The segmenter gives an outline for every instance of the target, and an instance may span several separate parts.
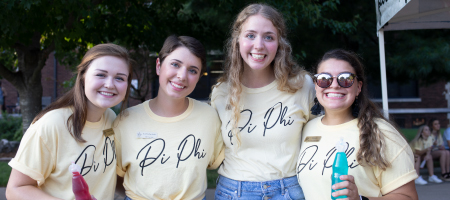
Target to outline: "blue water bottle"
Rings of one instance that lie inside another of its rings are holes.
[[[340,141],[337,142],[336,146],[337,152],[332,167],[332,176],[331,174],[332,185],[342,182],[343,182],[340,178],[341,175],[348,175],[348,166],[347,157],[344,151],[345,151],[346,145],[342,137],[341,136]],[[344,195],[342,196],[335,197],[331,196],[331,200],[346,198],[348,197]],[[332,194],[333,193],[339,190],[335,190],[331,189]],[[340,190],[344,189],[343,187],[342,189],[338,189]]]

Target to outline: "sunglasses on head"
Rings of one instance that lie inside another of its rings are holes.
[[[348,72],[343,72],[336,76],[332,76],[331,74],[327,73],[322,73],[314,75],[314,79],[317,85],[322,88],[328,88],[332,83],[334,78],[337,77],[337,82],[339,85],[340,86],[344,88],[348,88],[352,86],[354,82],[357,77],[355,74]]]

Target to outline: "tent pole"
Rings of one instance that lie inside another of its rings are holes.
[[[386,68],[385,54],[384,39],[384,31],[382,27],[378,32],[379,41],[380,61],[381,79],[382,91],[382,95],[383,113],[385,118],[388,119],[389,119],[388,97],[387,92],[387,87]]]

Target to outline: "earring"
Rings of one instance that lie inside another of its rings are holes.
[[[353,117],[357,118],[359,115],[359,108],[360,110],[359,106],[359,103],[358,96],[356,96],[355,100],[352,106],[352,113]]]
[[[312,107],[310,111],[311,111],[311,114],[316,115],[320,114],[322,110],[322,107],[318,101],[317,96],[314,100],[314,104],[315,103],[313,107]]]

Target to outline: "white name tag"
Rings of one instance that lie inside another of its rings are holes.
[[[158,138],[158,134],[157,133],[149,132],[138,132],[137,134],[137,138],[140,139],[149,139]]]

